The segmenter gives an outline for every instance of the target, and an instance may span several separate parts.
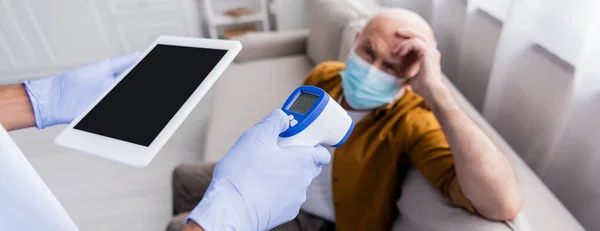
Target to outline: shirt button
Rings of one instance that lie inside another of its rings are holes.
[[[334,183],[338,182],[339,179],[336,177],[334,177],[333,180]]]
[[[340,206],[340,204],[338,203],[334,203],[335,208],[339,208]]]

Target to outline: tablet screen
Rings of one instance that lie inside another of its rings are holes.
[[[157,45],[78,123],[73,127],[76,129],[120,140],[145,146],[149,146],[176,113],[207,76],[215,66],[227,52],[227,50],[187,47],[168,45]]]

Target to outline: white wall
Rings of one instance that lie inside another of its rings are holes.
[[[0,84],[20,81],[29,78],[34,78],[60,72],[67,68],[112,56],[144,49],[159,35],[174,35],[201,36],[200,15],[198,9],[198,2],[194,0],[64,0],[44,1],[22,0],[0,0]]]
[[[274,15],[277,30],[289,30],[296,29],[307,28],[308,25],[306,9],[307,11],[307,5],[306,0],[274,0],[271,6],[271,11]]]

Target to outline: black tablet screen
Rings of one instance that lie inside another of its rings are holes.
[[[149,146],[166,125],[227,52],[226,50],[187,47],[167,45],[158,45],[119,82],[74,128],[96,134],[145,146]]]

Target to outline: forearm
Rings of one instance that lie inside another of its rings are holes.
[[[193,221],[189,221],[186,225],[186,226],[183,231],[203,231],[205,230]]]
[[[0,86],[0,124],[5,127],[5,129],[9,131],[23,128],[35,126],[35,119],[30,100],[23,84],[14,84],[16,85]]]
[[[440,123],[452,150],[458,182],[465,195],[481,215],[493,220],[510,220],[520,211],[522,204],[522,199],[516,183],[515,175],[509,161],[506,157],[487,136],[458,105],[446,87],[440,85],[423,96],[432,109]]]

